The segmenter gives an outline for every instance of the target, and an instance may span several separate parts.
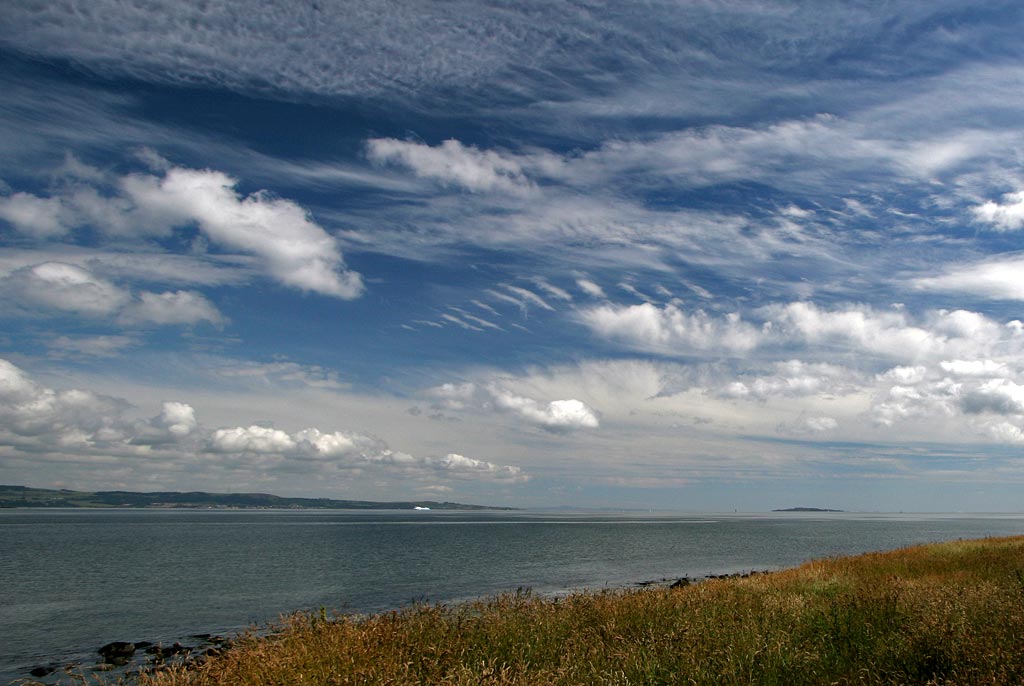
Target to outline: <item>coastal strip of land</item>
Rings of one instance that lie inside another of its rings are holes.
[[[1024,537],[942,542],[889,552],[809,562],[792,570],[676,586],[580,593],[561,598],[542,598],[525,591],[454,606],[424,605],[370,617],[331,616],[326,611],[288,616],[268,634],[243,636],[198,662],[142,673],[140,686],[290,686],[294,684],[492,685],[607,684],[783,684],[791,686],[834,684],[1024,684]]]
[[[0,485],[0,508],[31,508],[35,507],[70,508],[255,509],[326,509],[399,510],[514,510],[514,508],[432,501],[393,501],[385,502],[320,498],[286,497],[260,493],[169,492],[99,491],[93,492],[64,489],[44,489],[13,485]]]

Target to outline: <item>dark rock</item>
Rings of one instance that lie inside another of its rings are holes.
[[[136,645],[130,642],[116,641],[107,644],[98,649],[98,653],[108,662],[112,662],[115,659],[130,659],[134,654],[136,650]]]
[[[134,643],[136,650],[146,649],[152,646],[154,643],[147,641],[136,641]]]
[[[669,587],[671,589],[683,588],[688,586],[691,584],[691,580],[687,577],[683,577],[673,582]]]
[[[185,646],[179,642],[175,642],[174,644],[168,647],[163,647],[159,645],[149,646],[145,651],[147,654],[152,655],[154,660],[162,661],[173,656],[184,654],[188,654],[193,648]]]
[[[32,669],[29,674],[34,677],[43,677],[48,675],[56,671],[56,668],[47,666],[39,666]]]

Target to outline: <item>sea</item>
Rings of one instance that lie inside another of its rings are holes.
[[[417,603],[453,603],[527,588],[539,595],[559,595],[585,589],[619,589],[666,580],[781,569],[819,558],[893,549],[917,543],[1024,534],[1024,515],[796,513],[708,514],[649,512],[504,511],[198,510],[112,509],[0,509],[0,685],[25,677],[37,666],[74,666],[87,675],[100,660],[97,648],[112,641],[195,644],[205,634],[229,636],[248,629],[262,630],[285,614],[301,610],[359,614],[388,611]]]

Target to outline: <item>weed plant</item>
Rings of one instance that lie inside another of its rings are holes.
[[[285,618],[272,635],[241,637],[228,651],[201,664],[142,676],[142,686],[271,686],[372,684],[439,686],[590,684],[615,685],[728,685],[923,684],[972,686],[1024,684],[1024,537],[941,543],[891,552],[811,562],[791,570],[739,579],[711,580],[683,588],[585,592],[554,600],[519,592],[457,606],[424,605],[364,618],[302,613]]]

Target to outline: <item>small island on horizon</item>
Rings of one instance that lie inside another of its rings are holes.
[[[110,491],[89,492],[64,489],[45,489],[14,485],[0,485],[0,508],[53,507],[82,508],[152,508],[175,509],[356,509],[373,510],[388,509],[411,510],[494,510],[509,511],[517,508],[433,501],[390,501],[386,502],[316,498],[284,497],[261,493],[156,492]]]
[[[844,512],[844,510],[809,507],[790,507],[792,508],[777,509],[771,510],[774,512],[826,512],[839,513]]]

